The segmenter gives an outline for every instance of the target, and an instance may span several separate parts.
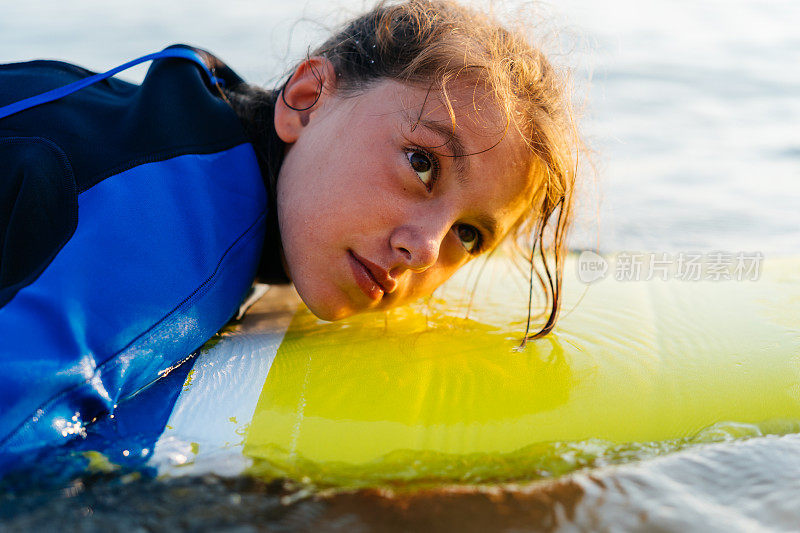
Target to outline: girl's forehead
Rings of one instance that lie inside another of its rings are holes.
[[[467,165],[463,158],[484,155],[493,156],[496,148],[502,145],[514,145],[518,147],[524,144],[521,136],[493,95],[489,91],[464,82],[452,82],[445,89],[385,79],[370,85],[368,89],[358,96],[360,111],[352,108],[348,112],[361,112],[373,119],[381,119],[390,125],[401,128],[404,133],[426,132],[434,135],[450,148],[463,167]],[[526,156],[525,151],[516,149],[515,162],[528,162],[531,158]]]
[[[422,120],[446,124],[451,130],[467,128],[476,132],[490,135],[500,133],[506,129],[508,118],[499,105],[493,93],[486,88],[462,81],[453,81],[444,87],[426,86],[419,84],[407,84],[391,81],[391,90],[398,95],[398,102],[401,106],[400,110],[414,120]]]

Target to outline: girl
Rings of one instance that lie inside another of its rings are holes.
[[[320,319],[335,320],[364,311],[385,309],[428,294],[471,259],[495,248],[505,238],[534,234],[544,271],[535,271],[547,296],[549,316],[534,338],[550,332],[558,315],[565,232],[570,219],[577,141],[564,82],[540,52],[490,18],[449,1],[410,1],[381,5],[349,23],[292,70],[280,90],[266,91],[247,84],[209,52],[178,46],[148,57],[156,60],[140,86],[53,61],[6,65],[0,69],[0,246],[0,366],[9,384],[0,394],[0,458],[81,432],[84,424],[112,411],[117,401],[153,381],[205,342],[233,315],[253,281],[292,282],[305,303]],[[544,250],[544,227],[554,217],[551,267]]]

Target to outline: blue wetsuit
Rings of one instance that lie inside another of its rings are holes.
[[[232,317],[258,273],[265,238],[274,243],[276,228],[262,171],[264,166],[236,114],[198,65],[184,59],[155,60],[141,86],[109,78],[60,99],[0,119],[0,377],[0,472],[4,458],[81,434],[84,425],[113,411],[117,402],[137,392],[196,350]],[[52,60],[0,65],[0,107],[91,75],[85,69]],[[204,57],[217,66],[215,74],[232,87],[243,81],[212,56]]]

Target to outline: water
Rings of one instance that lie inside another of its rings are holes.
[[[573,2],[563,10],[594,49],[580,60],[582,79],[593,73],[586,129],[599,153],[601,202],[599,242],[602,250],[636,249],[661,250],[711,249],[760,250],[767,254],[796,254],[800,249],[800,73],[794,66],[800,61],[800,38],[795,28],[800,19],[800,6],[791,2],[774,2],[767,6],[751,1],[721,2],[648,2],[647,7],[623,0],[609,3]]]
[[[680,251],[695,250],[762,251],[766,256],[800,254],[800,36],[800,4],[786,0],[762,3],[752,0],[695,2],[656,0],[644,4],[623,0],[598,3],[584,0],[542,6],[560,30],[560,40],[575,50],[569,56],[581,94],[587,94],[584,129],[596,155],[598,177],[582,188],[579,226],[571,241],[572,248],[598,247],[605,251],[634,250]],[[622,467],[593,470],[549,484],[405,495],[362,493],[285,504],[271,491],[215,484],[157,485],[174,497],[161,510],[162,525],[181,508],[203,512],[172,493],[206,495],[232,502],[221,511],[232,513],[252,495],[271,511],[252,512],[242,518],[242,523],[305,527],[315,524],[318,530],[353,530],[386,527],[387,515],[400,524],[431,528],[436,519],[426,508],[437,507],[453,519],[474,512],[460,530],[476,530],[486,522],[500,531],[559,527],[565,530],[788,530],[800,523],[800,443],[793,437],[758,438],[691,449],[651,461],[634,461]],[[359,9],[360,5],[313,1],[302,5],[244,0],[179,2],[144,0],[126,5],[96,0],[77,2],[20,2],[5,4],[0,22],[0,62],[43,57],[65,59],[98,71],[178,41],[209,48],[251,81],[274,85],[289,62],[301,56],[326,26]],[[23,498],[10,528],[46,524],[52,505],[57,505],[68,523],[82,523],[90,509],[112,522],[121,516],[108,502],[135,500],[146,506],[148,482],[131,480],[97,489]],[[127,524],[150,527],[145,517],[127,516]],[[300,16],[323,22],[294,24]],[[280,522],[294,509],[294,522]],[[140,79],[143,68],[128,75]]]

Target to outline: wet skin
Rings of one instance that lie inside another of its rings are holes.
[[[296,289],[308,308],[321,319],[337,320],[359,312],[384,309],[428,295],[470,259],[496,246],[528,207],[532,188],[529,175],[530,157],[521,137],[513,128],[506,128],[501,112],[465,84],[451,86],[449,95],[455,111],[455,127],[440,92],[388,80],[377,81],[355,96],[341,96],[335,92],[333,68],[323,58],[313,58],[300,66],[285,90],[286,101],[299,110],[310,106],[317,98],[320,77],[325,86],[321,97],[308,111],[291,110],[279,97],[275,115],[276,132],[288,146],[278,180],[278,212],[285,262]]]

